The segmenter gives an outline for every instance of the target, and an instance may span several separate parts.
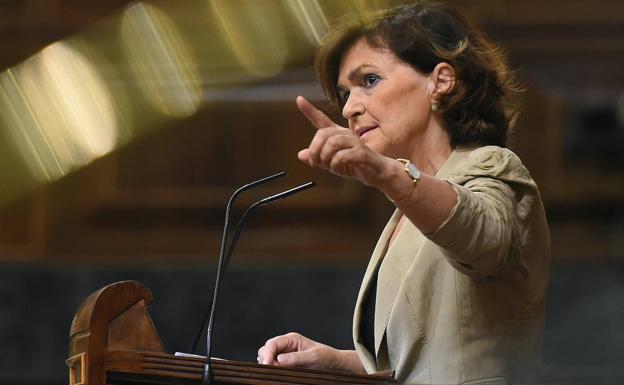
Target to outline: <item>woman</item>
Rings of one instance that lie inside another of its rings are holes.
[[[301,97],[297,98],[297,106],[317,130],[308,148],[298,152],[299,160],[341,176],[353,178],[384,193],[397,208],[381,236],[371,258],[356,304],[353,328],[355,351],[338,350],[293,333],[269,339],[257,354],[259,363],[365,372],[393,370],[399,383],[507,383],[535,373],[540,357],[545,295],[549,263],[549,234],[539,193],[533,180],[516,155],[505,147],[508,133],[517,115],[516,101],[521,91],[498,49],[456,11],[439,4],[421,3],[398,7],[334,31],[317,56],[317,69],[327,95],[341,106],[349,128],[339,126]]]

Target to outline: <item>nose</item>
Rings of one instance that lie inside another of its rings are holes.
[[[365,109],[363,102],[354,89],[349,96],[342,109],[342,114],[345,119],[351,120],[364,113]]]

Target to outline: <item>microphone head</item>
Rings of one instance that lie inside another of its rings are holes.
[[[311,181],[304,184],[295,187],[277,194],[264,198],[257,203],[262,205],[291,196],[305,190],[315,186],[315,182]]]

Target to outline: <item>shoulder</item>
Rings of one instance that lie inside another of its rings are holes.
[[[452,181],[459,184],[464,184],[470,180],[478,178],[488,178],[500,180],[509,184],[520,184],[535,187],[535,183],[532,178],[529,172],[520,159],[514,152],[506,148],[495,146],[485,146],[474,148],[459,148],[455,150],[460,154],[461,159],[450,173],[449,178]]]

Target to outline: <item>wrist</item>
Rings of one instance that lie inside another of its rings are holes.
[[[408,200],[412,195],[418,184],[420,183],[421,175],[420,171],[408,160],[404,159],[394,159],[388,158],[390,166],[379,188],[386,196],[390,200],[396,204]]]
[[[340,362],[341,370],[344,370],[355,373],[366,373],[365,369],[361,362],[357,353],[355,350],[336,350],[336,362]]]

